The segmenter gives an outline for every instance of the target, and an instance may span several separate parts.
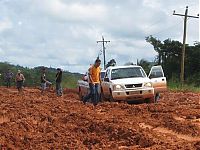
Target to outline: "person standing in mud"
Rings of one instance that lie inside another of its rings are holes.
[[[52,83],[46,80],[46,69],[44,68],[42,68],[42,73],[40,78],[41,80],[41,93],[43,94],[47,87],[48,84],[49,88],[52,84]]]
[[[5,79],[7,88],[11,87],[11,81],[13,77],[13,74],[9,68],[5,75]]]
[[[94,65],[93,65],[89,68],[89,72],[88,76],[89,76],[88,82],[89,82],[90,93],[83,98],[83,102],[84,104],[88,101],[87,100],[91,98],[93,104],[96,105],[98,104],[100,96],[99,90],[100,86],[101,79],[100,74],[101,69],[100,68],[101,61],[98,57],[95,61]]]
[[[15,81],[16,81],[17,87],[19,93],[22,93],[23,84],[25,80],[25,78],[23,74],[22,74],[20,70],[18,70]]]
[[[57,68],[56,81],[56,92],[57,96],[62,96],[62,89],[61,85],[62,79],[62,70],[59,68]]]
[[[44,68],[42,68],[42,73],[40,78],[41,82],[41,92],[43,95],[45,88],[46,90],[46,81],[47,83],[46,77],[46,73],[45,75],[46,69]]]

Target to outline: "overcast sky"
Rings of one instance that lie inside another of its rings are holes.
[[[101,1],[93,0],[0,0],[0,62],[9,62],[13,64],[18,64],[23,66],[32,67],[43,65],[45,66],[60,67],[65,70],[84,73],[92,62],[93,63],[102,48],[102,44],[97,44],[96,40],[101,40],[103,34],[105,40],[112,41],[106,45],[106,60],[115,59],[118,65],[122,65],[128,62],[136,62],[137,59],[145,59],[150,61],[154,60],[156,54],[151,45],[145,41],[145,37],[152,35],[163,41],[168,38],[175,40],[182,41],[183,27],[183,18],[172,15],[174,10],[178,13],[185,13],[185,6],[189,6],[188,15],[197,15],[199,12],[199,0],[99,0]],[[199,19],[188,19],[187,38],[187,43],[193,45],[194,41],[199,41]],[[100,54],[100,59],[104,58]]]

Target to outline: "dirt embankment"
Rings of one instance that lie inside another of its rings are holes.
[[[142,104],[132,105],[120,103],[113,103],[105,102],[94,107],[90,104],[83,105],[79,100],[76,90],[64,90],[64,97],[56,97],[54,92],[48,92],[41,96],[39,89],[25,89],[25,95],[18,95],[16,89],[8,89],[1,87],[0,90],[0,149],[78,149],[82,150],[87,149],[125,149],[150,149],[154,150],[177,149],[190,150],[188,149],[200,150],[200,93],[181,93],[167,92],[163,94],[159,103],[155,104]]]

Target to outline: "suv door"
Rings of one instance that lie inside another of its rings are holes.
[[[163,66],[153,66],[151,69],[148,77],[149,77],[153,85],[155,92],[156,93],[162,92],[167,90],[166,76],[165,78],[164,73],[162,67]]]
[[[109,90],[109,84],[110,86],[109,79],[109,74],[110,70],[108,69],[107,69],[103,80],[101,85],[102,89],[102,91],[105,97],[108,98],[109,96],[110,91]]]

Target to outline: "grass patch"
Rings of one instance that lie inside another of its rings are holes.
[[[63,88],[77,88],[77,81],[81,78],[74,76],[70,76],[63,78],[62,85]]]
[[[186,92],[184,91],[196,92],[200,92],[200,87],[198,87],[193,84],[189,84],[185,83],[182,87],[181,84],[182,83],[178,82],[168,81],[168,89],[172,90],[173,91],[182,91]]]

